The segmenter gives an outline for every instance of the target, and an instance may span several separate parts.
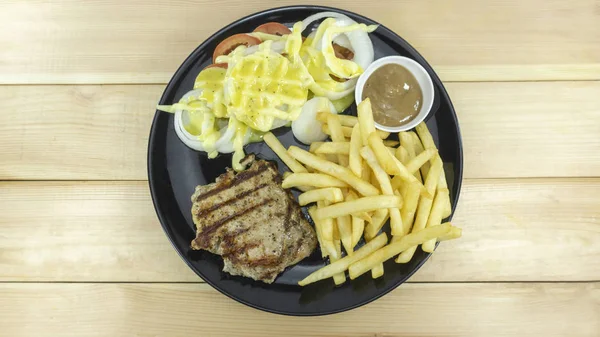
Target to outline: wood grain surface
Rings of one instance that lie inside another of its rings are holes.
[[[146,159],[147,143],[155,105],[158,101],[164,87],[160,85],[70,85],[66,86],[0,86],[0,154],[2,161],[0,168],[0,180],[76,180],[89,179],[112,180],[126,179],[147,180]],[[599,81],[578,82],[522,82],[450,83],[446,85],[458,115],[462,133],[465,158],[464,178],[563,177],[585,177],[598,175],[600,170],[600,115],[598,108]],[[23,98],[36,97],[35,104],[23,104]]]
[[[401,35],[426,58],[443,80],[456,109],[462,133],[465,158],[463,189],[453,223],[463,229],[462,239],[442,243],[428,262],[405,284],[372,304],[341,314],[309,318],[287,317],[264,313],[233,301],[204,283],[179,257],[161,229],[150,199],[146,169],[148,137],[156,104],[177,66],[207,37],[236,19],[270,7],[298,4],[290,0],[271,2],[260,0],[130,0],[0,0],[0,253],[0,337],[49,336],[352,336],[541,336],[600,337],[600,43],[600,2],[596,0],[491,0],[371,1],[359,0],[308,2],[347,9],[374,19]]]
[[[582,283],[518,284],[406,284],[375,302],[354,310],[336,315],[308,318],[288,317],[264,313],[233,301],[205,284],[0,284],[0,297],[4,300],[0,310],[0,324],[7,335],[38,335],[40,331],[49,336],[152,336],[187,337],[191,335],[214,336],[346,336],[350,337],[375,336],[510,336],[533,337],[546,336],[595,337],[600,329],[600,285]]]
[[[70,281],[103,282],[110,281],[143,282],[202,282],[177,255],[164,234],[153,210],[146,182],[9,182],[0,184],[0,226],[3,230],[0,243],[4,250],[0,255],[0,281]],[[463,238],[442,243],[429,262],[412,277],[411,281],[425,282],[500,281],[600,281],[600,244],[600,220],[598,209],[600,198],[600,179],[581,179],[465,180],[454,224],[464,229]]]
[[[16,84],[127,83],[164,83],[193,49],[208,37],[225,25],[248,14],[274,6],[297,5],[297,1],[236,0],[215,2],[211,0],[188,1],[134,0],[130,1],[110,0],[96,1],[4,0],[0,6],[0,32],[0,44],[5,47],[0,57],[0,83]],[[538,0],[479,1],[475,0],[402,1],[380,0],[375,7],[371,0],[306,1],[305,4],[322,4],[347,9],[372,18],[401,35],[429,61],[445,81],[538,80],[600,79],[600,4],[594,0],[582,0],[574,2]]]

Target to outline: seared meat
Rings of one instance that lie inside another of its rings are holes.
[[[224,261],[224,271],[234,275],[241,275],[268,283],[272,283],[278,274],[288,266],[295,264],[311,254],[316,246],[316,236],[313,229],[304,217],[299,206],[290,193],[281,187],[281,178],[274,164],[262,160],[252,161],[250,168],[237,174],[230,170],[216,179],[215,183],[197,187],[192,197],[192,213],[198,236],[191,242],[191,247],[196,250],[203,249],[222,256]]]

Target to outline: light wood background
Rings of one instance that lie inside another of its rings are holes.
[[[325,1],[326,5],[348,9],[375,19],[403,36],[427,58],[445,83],[456,108],[462,130],[465,154],[465,181],[454,222],[464,229],[464,238],[442,244],[430,261],[407,283],[381,299],[351,312],[316,318],[283,317],[250,309],[218,293],[191,272],[176,254],[161,229],[151,203],[146,180],[146,145],[155,104],[174,70],[196,46],[216,30],[235,19],[276,4],[262,0],[136,0],[126,1],[112,0],[4,0],[0,2],[0,266],[0,336],[488,336],[600,336],[600,2],[596,0],[560,1],[556,0],[428,1],[361,0]],[[291,5],[295,1],[279,1],[276,5]]]

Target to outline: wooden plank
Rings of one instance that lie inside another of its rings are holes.
[[[0,248],[0,281],[78,281],[201,282],[177,255],[161,229],[152,206],[146,182],[0,182]],[[600,203],[600,179],[533,179],[529,180],[469,180],[465,182],[454,224],[464,229],[463,238],[443,243],[433,257],[411,280],[420,282],[471,281],[600,281],[600,266],[597,262],[600,257],[600,219],[597,207]]]
[[[4,300],[0,310],[0,325],[6,336],[130,336],[189,336],[193,330],[204,336],[437,336],[549,336],[594,337],[600,330],[600,284],[557,283],[553,284],[406,284],[371,304],[340,314],[302,319],[265,313],[235,302],[204,284],[0,284],[0,297]]]
[[[43,180],[62,179],[69,180],[98,179],[103,180],[132,179],[147,180],[146,161],[147,142],[155,105],[164,89],[162,85],[95,85],[91,86],[0,86],[0,109],[5,112],[0,115],[0,180]],[[465,178],[526,177],[597,176],[600,172],[600,117],[598,111],[600,82],[509,82],[505,83],[451,83],[447,86],[458,114],[463,137],[465,156]]]
[[[465,160],[465,177],[472,178],[594,176],[600,175],[600,115],[598,111],[600,82],[562,82],[522,83],[489,83],[449,84],[447,88],[456,108],[463,137],[463,145]]]
[[[109,180],[132,179],[147,179],[146,168],[146,158],[148,139],[155,106],[163,89],[163,86],[101,86],[0,86],[0,105],[3,111],[0,115],[0,157],[2,161],[0,168],[0,179],[6,180],[21,179],[105,179]]]
[[[4,0],[0,6],[0,31],[8,33],[0,35],[0,44],[4,47],[0,60],[0,84],[19,84],[164,83],[192,50],[215,31],[238,18],[274,6],[262,0],[221,1],[216,8],[213,1],[177,1],[137,0],[124,2],[117,0],[94,1]],[[600,79],[600,31],[597,25],[600,15],[597,2],[593,0],[565,1],[534,0],[525,2],[519,0],[483,2],[475,0],[463,0],[419,2],[379,1],[377,6],[366,0],[308,1],[348,9],[375,19],[400,34],[417,48],[440,73],[444,81],[507,80]],[[277,6],[296,4],[296,0],[277,1]]]

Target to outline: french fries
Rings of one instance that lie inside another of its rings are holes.
[[[433,199],[424,197],[420,199],[415,220],[413,226],[412,231],[422,231],[425,227],[432,207]],[[428,173],[425,183],[425,187],[427,192],[432,195],[435,195],[435,191],[438,183],[442,168],[442,162],[441,159],[434,161]],[[416,245],[402,252],[396,260],[397,263],[406,263],[411,260],[416,250]]]
[[[386,195],[394,195],[389,176],[378,163],[374,153],[368,146],[364,146],[360,152],[362,157],[368,164],[371,168],[373,173],[379,184],[381,191]],[[399,207],[394,207],[389,209],[391,230],[392,230],[392,235],[403,235],[404,231]]]
[[[367,137],[368,144],[374,152],[378,160],[387,173],[391,175],[398,175],[407,182],[418,181],[397,158],[391,154],[389,152],[383,143],[381,139],[373,133]]]
[[[461,236],[461,230],[448,223],[445,224],[429,228],[409,234],[394,242],[372,253],[367,257],[354,262],[349,267],[349,274],[351,279],[354,279],[363,274],[377,265],[384,262],[400,253],[404,252],[411,247],[416,246],[433,238],[440,237],[444,239],[453,239]]]
[[[348,156],[350,152],[350,148],[351,142],[313,142],[310,147],[309,152],[319,154],[331,154],[344,155]]]
[[[317,219],[336,218],[358,212],[366,212],[384,208],[400,208],[402,205],[402,198],[398,196],[377,195],[379,196],[362,197],[355,200],[343,202],[320,208],[315,211],[315,215]]]
[[[401,216],[404,230],[404,234],[408,234],[413,226],[414,219],[418,204],[421,190],[420,185],[415,183],[411,183],[406,185],[404,197],[404,206],[401,210]]]
[[[318,173],[293,173],[284,178],[282,185],[283,188],[289,188],[301,186],[309,186],[322,188],[331,187],[347,187],[348,185],[344,182],[338,179],[326,174]]]
[[[365,227],[365,231],[364,235],[367,240],[369,240],[376,236],[386,222],[389,218],[389,213],[388,209],[378,209],[372,218],[372,222]]]
[[[340,237],[342,243],[348,255],[353,255],[352,234],[352,224],[351,215],[345,215],[337,218],[337,224]]]
[[[437,156],[437,149],[426,149],[418,155],[410,160],[406,167],[408,171],[414,174],[415,174],[419,173],[419,169],[426,163],[430,161],[436,154]]]
[[[298,196],[298,201],[301,206],[305,206],[307,204],[319,201],[324,200],[328,201],[332,203],[336,203],[344,200],[343,194],[341,188],[331,187],[326,187],[328,188],[314,189],[303,193]]]
[[[367,98],[358,107],[358,117],[317,112],[317,119],[322,122],[323,131],[330,136],[332,141],[312,143],[308,152],[292,145],[287,152],[272,134],[265,136],[270,147],[294,173],[285,172],[282,186],[286,188],[294,187],[304,191],[298,198],[300,205],[304,206],[317,202],[308,211],[314,222],[322,257],[329,257],[330,264],[314,272],[298,283],[304,285],[330,278],[338,285],[345,282],[347,269],[351,280],[371,270],[371,278],[381,277],[385,273],[383,262],[395,257],[397,263],[405,263],[411,260],[418,245],[426,252],[434,251],[436,241],[460,237],[462,231],[448,223],[441,223],[451,212],[449,194],[442,161],[427,127],[423,122],[413,131],[398,133],[399,141],[386,139],[390,134],[376,129],[370,102]],[[381,230],[390,219],[391,241]],[[366,245],[354,250],[363,237]]]
[[[413,132],[411,135],[413,139],[414,146],[415,152],[417,155],[424,151],[423,145],[422,144],[417,134]],[[429,163],[425,163],[421,168],[421,175],[426,178],[430,165]]]
[[[358,216],[352,213],[351,217],[352,233],[352,249],[357,245],[363,235],[365,223],[365,220]],[[350,191],[346,199],[346,200],[350,201],[355,200],[359,197],[352,191]],[[367,214],[369,213],[364,213]]]
[[[360,127],[361,138],[363,146],[369,145],[368,139],[369,135],[375,132],[375,128],[374,123],[371,106],[370,99],[368,98],[361,102],[357,109],[358,111],[358,119]]]
[[[263,140],[284,163],[292,172],[297,173],[304,173],[308,172],[304,166],[303,166],[290,156],[287,154],[287,150],[284,147],[274,135],[270,131],[263,136]]]
[[[317,219],[316,214],[319,208],[325,207],[330,204],[326,201],[317,201],[317,209],[310,215],[314,221],[321,221],[322,235],[324,243],[328,248],[328,253],[331,255],[335,255],[335,249],[331,250],[333,248],[334,232],[334,218],[321,219]]]
[[[404,147],[407,151],[409,162],[415,158],[416,156],[414,148],[414,142],[410,132],[400,132],[398,135],[401,143],[402,143]],[[421,183],[423,180],[421,175],[420,172],[411,172]],[[404,164],[408,166],[408,163]]]
[[[303,286],[325,279],[329,278],[336,274],[345,272],[350,265],[370,255],[382,247],[388,242],[386,233],[382,233],[359,249],[355,251],[352,257],[348,255],[316,271],[309,275],[298,283],[299,285]],[[439,229],[442,226],[438,226]]]
[[[352,131],[352,127],[344,126],[342,126],[342,132],[345,138],[350,138],[351,136]],[[391,133],[379,130],[375,130],[376,134],[382,139],[386,139],[390,134]],[[326,134],[331,136],[329,128],[327,124],[323,124],[322,127],[322,132]]]
[[[362,173],[362,162],[360,154],[360,149],[362,144],[360,128],[357,124],[353,128],[350,141],[349,154],[349,168],[357,177],[361,177]]]
[[[333,142],[345,142],[345,138],[342,131],[342,127],[338,118],[333,114],[328,114],[327,118],[328,122],[328,126],[330,131],[330,136]],[[345,155],[339,154],[338,157],[338,163],[346,168],[348,165],[348,159]],[[349,151],[349,143],[348,145],[348,153]]]
[[[292,157],[308,166],[322,172],[336,177],[351,186],[362,195],[367,196],[376,196],[379,192],[374,186],[357,177],[347,168],[327,161],[297,147],[291,146],[288,150],[288,152]]]
[[[311,186],[296,186],[293,188],[295,188],[303,192],[306,192],[314,188],[310,187]],[[290,176],[294,173],[289,172],[284,172],[283,177],[284,180]]]
[[[436,147],[431,134],[428,128],[425,123],[420,123],[415,129],[425,149],[435,149]],[[439,178],[439,187],[442,189],[448,189],[448,187],[445,174],[441,174]],[[443,217],[447,217],[452,213],[451,205],[449,198],[445,204]],[[435,158],[433,158],[430,160],[432,166]]]
[[[342,126],[351,127],[352,127],[358,123],[358,121],[357,117],[353,116],[346,115],[332,114],[328,112],[318,112],[316,116],[316,119],[322,123],[328,123],[328,116],[332,115],[336,117],[339,121]]]
[[[431,227],[440,225],[441,223],[445,207],[449,193],[447,189],[439,188],[437,191],[427,223],[425,227]],[[422,244],[422,250],[426,252],[433,253],[435,246],[435,239],[431,239],[426,242]]]

